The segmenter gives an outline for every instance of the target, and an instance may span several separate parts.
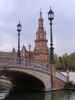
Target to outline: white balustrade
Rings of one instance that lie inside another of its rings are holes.
[[[39,64],[35,62],[31,62],[27,61],[25,62],[24,60],[21,64],[17,64],[16,61],[12,62],[13,61],[10,62],[6,63],[8,62],[2,63],[0,61],[0,70],[11,70],[11,68],[12,68],[16,69],[14,68],[25,69],[23,70],[27,69],[32,70],[39,71],[43,73],[50,74],[49,70],[48,69],[48,65],[43,64]],[[65,75],[59,72],[56,72],[55,77],[57,77],[57,78],[66,82],[66,80],[67,80]]]
[[[66,82],[67,81],[67,77],[63,74],[60,72],[56,72],[56,77],[60,79],[61,80],[65,81]]]

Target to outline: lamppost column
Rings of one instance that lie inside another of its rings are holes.
[[[54,85],[53,80],[53,63],[54,59],[53,48],[54,50],[53,46],[53,42],[52,29],[52,20],[50,20],[50,53],[49,58],[50,56],[49,60],[51,60],[49,62],[50,66],[51,78],[51,90],[53,90],[53,83]]]
[[[29,45],[29,65],[31,62],[31,45]]]
[[[50,75],[51,85],[51,90],[53,90],[53,86],[54,82],[53,83],[54,78],[53,74],[54,72],[53,68],[54,70],[53,66],[54,67],[53,63],[54,65],[54,53],[53,42],[52,29],[52,21],[54,18],[54,13],[50,7],[49,13],[48,11],[48,16],[50,27],[50,46],[49,59],[49,63],[50,67],[49,65],[50,69],[49,67],[50,71]]]
[[[20,45],[20,31],[21,33],[22,26],[19,21],[19,24],[17,26],[18,38],[18,45],[17,58],[17,63],[20,64],[21,64],[21,58]]]
[[[20,32],[18,32],[18,63],[20,64],[21,63],[21,59],[20,48]]]
[[[67,83],[69,83],[69,69],[67,69]]]
[[[53,45],[53,41],[52,28],[52,20],[50,20],[50,59],[49,63],[52,64],[54,64],[54,50]]]
[[[53,41],[52,32],[52,20],[50,20],[50,28],[51,38],[50,36],[51,40],[51,45],[50,43],[51,47],[53,45]]]
[[[18,53],[20,50],[20,32],[18,32]]]

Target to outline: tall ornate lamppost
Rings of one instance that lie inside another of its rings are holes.
[[[20,21],[17,25],[18,38],[18,45],[17,58],[17,63],[20,64],[21,64],[21,58],[20,45],[20,33],[22,29],[22,24],[21,26]]]
[[[52,22],[54,18],[54,13],[50,7],[50,9],[48,13],[48,18],[50,26],[50,45],[49,58],[50,69],[51,75],[51,91],[53,88],[53,70],[54,58],[54,53],[53,42],[52,29]]]

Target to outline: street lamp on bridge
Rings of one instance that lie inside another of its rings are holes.
[[[50,9],[48,13],[48,18],[50,26],[50,44],[49,57],[50,70],[51,74],[51,91],[53,88],[53,70],[54,58],[54,53],[53,42],[52,29],[52,22],[54,18],[54,13],[50,7]]]
[[[22,26],[19,20],[19,24],[18,22],[17,26],[18,38],[18,45],[17,58],[17,63],[20,64],[21,64],[21,58],[20,45],[20,33],[22,29]]]

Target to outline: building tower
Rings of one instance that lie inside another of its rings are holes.
[[[34,51],[35,53],[35,59],[41,63],[48,63],[48,50],[46,36],[46,31],[44,29],[43,23],[44,21],[42,16],[42,12],[40,10],[40,16],[38,20],[38,28],[36,34],[35,47]]]

